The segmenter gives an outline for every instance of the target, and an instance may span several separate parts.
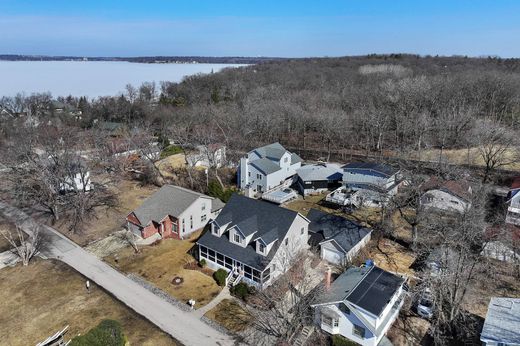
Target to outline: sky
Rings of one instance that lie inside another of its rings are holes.
[[[411,53],[425,55],[451,55],[520,57],[520,0],[277,0],[243,0],[239,1],[219,0],[88,0],[0,0],[0,54],[99,56],[148,56],[163,55],[240,56],[265,56],[296,57],[357,55],[375,53]]]

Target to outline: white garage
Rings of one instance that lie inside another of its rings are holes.
[[[330,263],[334,264],[339,265],[343,264],[345,259],[345,252],[336,244],[334,240],[330,240],[320,244],[321,250],[321,258],[324,259]]]

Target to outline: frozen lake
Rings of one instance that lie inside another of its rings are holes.
[[[176,82],[181,81],[183,77],[200,73],[207,73],[216,72],[227,67],[236,67],[244,65],[218,64],[153,64],[122,62],[80,61],[0,61],[0,96],[13,96],[18,93],[25,93],[26,95],[37,92],[50,92],[54,97],[66,95],[95,97],[120,94],[128,83],[136,87],[145,82],[156,82],[158,88],[161,81],[169,81]]]

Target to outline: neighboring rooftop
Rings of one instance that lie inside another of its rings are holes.
[[[298,214],[297,212],[289,210],[270,203],[245,197],[237,194],[234,194],[214,221],[218,225],[222,225],[230,223],[229,227],[237,226],[240,232],[246,237],[254,233],[253,240],[260,238],[267,244],[276,241],[274,246],[266,257],[257,253],[252,241],[246,248],[242,247],[229,241],[229,232],[219,237],[207,232],[199,239],[197,243],[222,253],[227,254],[235,259],[263,271],[268,260],[273,256],[279,245],[279,240],[283,239]]]
[[[353,162],[347,164],[342,167],[345,171],[371,171],[380,174],[384,176],[389,177],[397,173],[399,170],[393,167],[383,164],[378,163],[362,162]]]
[[[405,279],[372,265],[372,267],[350,268],[339,276],[331,285],[330,289],[324,293],[318,304],[329,303],[333,303],[343,301],[347,301],[371,313],[378,317],[388,304],[401,286],[404,283]]]
[[[291,155],[291,164],[296,164],[294,163],[302,162],[302,160],[296,153],[291,153],[284,148],[280,143],[276,142],[275,143],[269,144],[253,150],[252,152],[256,152],[262,159],[267,159],[277,161],[279,161],[283,155],[288,151]],[[257,160],[252,162],[257,162]]]
[[[440,190],[448,193],[465,200],[468,201],[471,199],[471,187],[469,183],[465,180],[445,180],[435,176],[432,176],[429,180],[425,182],[422,186],[423,191],[436,190]]]
[[[495,297],[491,299],[481,335],[481,339],[492,340],[498,343],[516,345],[520,344],[520,298],[503,298]]]
[[[210,209],[213,211],[222,208],[223,204],[221,201],[216,198],[210,197],[200,193],[180,187],[171,185],[163,185],[160,189],[147,199],[136,209],[133,212],[136,216],[142,225],[146,225],[152,221],[160,221],[167,215],[177,217],[183,212],[200,197],[204,197],[210,199],[212,204]]]
[[[335,180],[341,180],[343,176],[343,173],[340,166],[336,164],[328,163],[318,164],[305,165],[300,168],[295,171],[303,181],[312,181]]]
[[[347,253],[367,235],[372,231],[355,222],[340,216],[326,213],[312,208],[308,213],[307,217],[311,222],[309,226],[309,231],[323,236],[321,242],[330,240],[332,239]]]

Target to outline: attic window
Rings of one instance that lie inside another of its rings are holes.
[[[288,158],[286,157],[284,160],[284,162],[288,162]]]
[[[257,244],[259,245],[259,252],[264,253],[265,251],[265,245],[261,243]]]
[[[233,238],[234,242],[240,244],[241,242],[241,238],[239,234],[235,233]]]

